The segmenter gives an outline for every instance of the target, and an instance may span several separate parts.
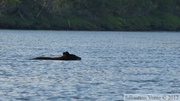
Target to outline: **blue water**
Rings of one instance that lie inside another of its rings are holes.
[[[0,30],[0,100],[5,101],[19,100],[38,101],[116,101],[123,101],[123,94],[175,94],[180,93],[180,32],[111,32],[65,31],[35,31],[27,30],[29,31],[15,30]],[[40,56],[61,56],[63,51],[68,51],[71,53],[81,57],[82,61],[61,61],[31,60],[32,58]]]

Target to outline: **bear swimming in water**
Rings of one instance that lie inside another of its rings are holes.
[[[63,56],[57,57],[39,57],[33,58],[36,60],[81,60],[81,58],[73,54],[69,54],[69,52],[63,52]]]

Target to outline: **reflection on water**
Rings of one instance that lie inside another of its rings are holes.
[[[170,32],[89,32],[81,31],[83,32],[75,31],[33,31],[5,30],[1,30],[0,33],[0,87],[0,100],[54,100],[65,100],[69,101],[73,100],[84,101],[88,100],[93,101],[97,100],[100,101],[123,101],[123,94],[144,94],[155,93],[164,94],[169,93],[171,94],[176,93],[180,93],[180,39],[180,33]],[[82,57],[82,61],[48,61],[30,60],[33,58],[39,56],[54,56],[61,55],[64,50]]]

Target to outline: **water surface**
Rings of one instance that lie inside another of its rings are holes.
[[[57,101],[117,101],[123,101],[123,94],[174,94],[180,93],[180,32],[102,32],[70,31],[35,31],[27,30],[29,31],[15,30],[0,30],[0,100],[15,100],[44,101],[48,100]],[[61,56],[63,51],[67,51],[81,57],[82,61],[47,61],[31,60],[32,58],[40,56]]]

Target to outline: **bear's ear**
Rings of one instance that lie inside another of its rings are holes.
[[[66,50],[66,54],[69,54],[68,50],[67,52]]]

